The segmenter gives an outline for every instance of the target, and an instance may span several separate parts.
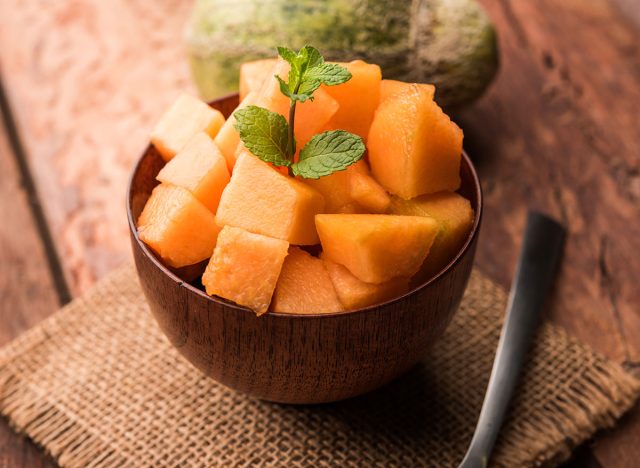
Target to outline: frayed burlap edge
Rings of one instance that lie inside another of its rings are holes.
[[[32,329],[26,332],[0,350],[0,412],[8,417],[11,425],[16,431],[27,435],[47,452],[62,466],[126,466],[131,460],[119,453],[116,447],[89,426],[85,424],[63,408],[59,408],[35,386],[21,380],[12,362],[44,341],[53,339],[58,331],[81,309],[81,305],[97,291],[131,274],[131,267],[126,267],[114,273],[94,287],[85,297],[78,299]],[[516,421],[508,428],[510,440],[522,442],[527,446],[532,466],[552,466],[567,460],[576,446],[594,435],[596,431],[612,427],[616,420],[633,406],[640,393],[640,381],[629,374],[620,366],[594,353],[590,354],[596,357],[581,378],[572,382],[570,389],[584,398],[567,400],[560,394],[544,408],[546,417],[551,413],[560,416],[557,420],[548,421],[535,415],[525,420]],[[540,335],[551,335],[565,341],[567,346],[582,346],[557,327],[545,323],[541,328]],[[522,458],[517,458],[498,442],[496,450],[500,455],[500,466],[515,466]],[[572,434],[572,438],[567,438],[566,434]],[[540,437],[541,433],[549,436]]]

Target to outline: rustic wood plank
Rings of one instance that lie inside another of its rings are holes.
[[[465,145],[478,163],[486,190],[486,212],[477,263],[506,286],[510,281],[527,206],[543,207],[569,223],[571,235],[551,319],[608,356],[631,366],[640,360],[640,291],[636,286],[640,267],[637,253],[640,241],[637,220],[640,199],[639,114],[634,107],[640,96],[639,35],[603,0],[483,1],[498,25],[503,55],[501,76],[486,97],[460,117],[467,136]],[[75,292],[82,291],[97,278],[129,255],[121,198],[130,165],[144,145],[150,124],[178,89],[190,87],[183,53],[181,33],[189,2],[61,1],[43,8],[41,1],[6,0],[0,4],[0,64],[7,82],[50,219]],[[622,439],[640,436],[633,420],[620,441],[615,431],[596,444],[602,466],[623,466],[607,446],[632,455],[634,448]]]
[[[15,114],[53,233],[66,267],[67,279],[74,293],[81,293],[98,278],[130,257],[124,202],[125,187],[133,161],[139,157],[147,142],[149,130],[159,114],[175,97],[178,91],[192,87],[184,54],[183,29],[191,2],[172,0],[154,2],[121,0],[105,2],[88,0],[48,2],[45,7],[41,1],[6,0],[0,3],[0,63],[9,99]]]
[[[640,183],[638,155],[640,151],[640,116],[634,104],[640,100],[638,34],[623,25],[604,2],[541,1],[537,2],[485,2],[500,30],[503,61],[499,77],[487,96],[462,116],[468,151],[476,157],[485,187],[487,216],[483,228],[485,241],[480,243],[478,263],[508,285],[526,208],[534,205],[549,210],[569,225],[570,237],[554,304],[552,319],[586,342],[618,361],[636,361],[640,356],[640,318],[636,309],[640,296],[636,279],[640,269],[640,258],[635,254],[640,247],[640,226],[631,222],[640,212]],[[589,55],[579,52],[589,47]]]
[[[465,146],[476,161],[484,184],[486,214],[478,251],[478,264],[506,286],[509,282],[516,256],[526,209],[530,207],[545,209],[563,220],[569,227],[569,240],[550,315],[551,320],[565,327],[574,335],[610,357],[632,368],[640,359],[640,289],[636,284],[640,271],[640,225],[636,222],[640,213],[640,113],[636,110],[640,97],[640,36],[605,0],[541,0],[534,2],[503,0],[499,2],[484,2],[499,29],[502,52],[502,68],[496,82],[489,92],[477,105],[460,116],[466,135]],[[624,426],[598,441],[595,451],[602,466],[633,466],[639,458],[637,440],[640,436],[639,417],[637,409]]]
[[[0,112],[0,219],[5,220],[0,227],[0,338],[1,346],[57,309],[58,299],[50,273],[45,252],[29,207],[27,194],[24,189],[18,169],[5,132],[4,117]],[[2,418],[0,422],[0,466],[6,467],[15,466],[39,467],[52,466],[52,461],[43,455],[39,448],[29,440],[14,433],[6,419]]]

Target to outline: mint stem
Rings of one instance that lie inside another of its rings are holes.
[[[291,98],[289,113],[288,137],[287,146],[288,155],[292,165],[294,162],[294,157],[296,150],[295,146],[294,131],[295,116],[296,106],[296,100]],[[294,93],[295,94],[299,93],[300,84],[302,80],[300,78],[299,82],[295,88]],[[289,169],[289,173],[292,177],[294,175],[290,164]]]

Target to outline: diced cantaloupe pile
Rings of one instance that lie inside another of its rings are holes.
[[[222,114],[192,96],[181,95],[153,129],[151,142],[167,162],[156,177],[160,184],[153,191],[138,221],[138,235],[169,267],[182,268],[210,259],[201,280],[206,292],[254,310],[258,315],[268,312],[303,314],[333,313],[368,307],[407,294],[411,278],[425,282],[451,263],[470,233],[475,215],[469,201],[458,194],[463,133],[434,101],[435,87],[382,79],[380,67],[359,60],[342,64],[353,74],[350,81],[338,86],[321,86],[311,99],[297,105],[295,131],[298,150],[317,133],[338,128],[360,135],[366,143],[365,157],[345,170],[317,179],[300,179],[257,158],[242,144],[232,115],[225,121]],[[275,75],[286,78],[290,65],[277,58],[244,63],[240,71],[240,108],[251,104],[264,107],[288,118],[289,100],[280,91]]]

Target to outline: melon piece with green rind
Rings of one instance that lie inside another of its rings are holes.
[[[434,84],[437,89],[436,100],[447,110],[464,107],[479,97],[493,79],[498,68],[498,53],[495,28],[477,0],[427,0],[392,2],[385,0],[303,0],[296,2],[285,0],[251,0],[236,2],[225,0],[197,0],[187,30],[187,40],[192,74],[204,99],[209,100],[238,90],[239,66],[246,61],[274,57],[275,45],[285,45],[296,50],[308,44],[317,46],[328,60],[345,61],[360,59],[380,65],[384,78]]]
[[[440,228],[432,246],[430,252],[421,269],[420,275],[423,280],[434,275],[447,265],[452,260],[462,247],[470,232],[474,219],[474,211],[468,199],[454,192],[441,192],[427,195],[409,200],[405,200],[394,196],[391,200],[391,213],[402,215],[421,216],[430,216],[440,223]]]

